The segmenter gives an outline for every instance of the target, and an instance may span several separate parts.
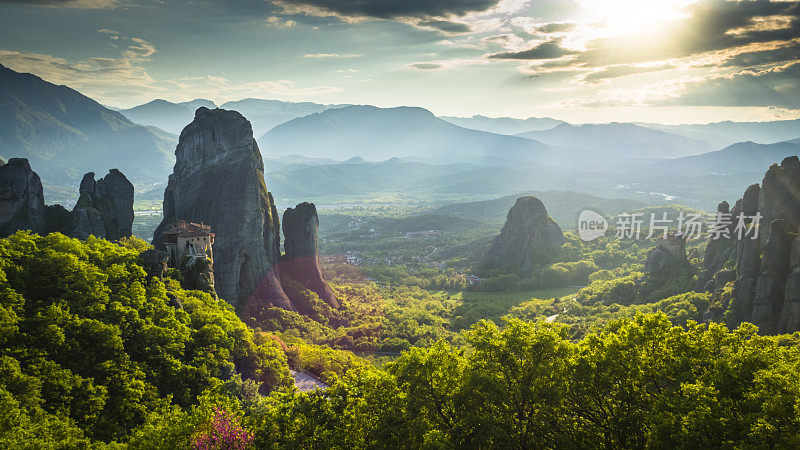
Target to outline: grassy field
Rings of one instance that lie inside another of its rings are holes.
[[[532,299],[547,299],[567,297],[576,293],[583,286],[568,286],[558,288],[538,290],[510,292],[505,293],[430,291],[435,296],[449,298],[460,301],[460,305],[455,309],[452,320],[453,328],[457,330],[467,328],[482,319],[488,319],[498,323],[502,316],[506,315],[513,307]]]

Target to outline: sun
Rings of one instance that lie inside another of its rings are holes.
[[[600,22],[609,27],[616,28],[620,31],[632,31],[644,29],[659,23],[687,16],[686,8],[698,0],[579,0],[585,12],[585,19],[595,22]]]

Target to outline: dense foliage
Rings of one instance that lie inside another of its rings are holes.
[[[173,407],[190,408],[202,393],[239,374],[256,382],[263,393],[290,383],[286,358],[275,340],[255,334],[237,318],[229,305],[199,291],[184,291],[172,280],[148,279],[138,262],[137,240],[120,245],[93,238],[83,242],[54,233],[43,237],[20,232],[0,242],[0,402],[4,413],[0,430],[0,447],[22,442],[45,447],[53,442],[78,443],[85,439],[104,442],[125,441],[134,429],[145,423],[151,411]]]
[[[510,319],[500,328],[489,322],[480,322],[466,333],[467,345],[459,348],[440,341],[426,348],[412,348],[384,368],[353,371],[325,391],[257,397],[238,403],[243,421],[254,433],[255,445],[260,448],[704,448],[796,448],[800,443],[800,385],[795,375],[800,367],[799,336],[759,337],[754,326],[746,325],[731,331],[719,324],[673,326],[663,314],[649,314],[614,322],[576,342],[570,340],[563,326]]]

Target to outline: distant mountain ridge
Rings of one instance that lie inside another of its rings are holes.
[[[259,139],[259,145],[264,153],[269,155],[292,154],[301,154],[308,157],[327,158],[340,160],[358,156],[371,160],[380,160],[393,157],[410,158],[440,163],[464,162],[493,165],[515,162],[537,162],[548,158],[557,152],[552,148],[530,139],[484,132],[461,127],[436,117],[428,110],[416,107],[379,108],[372,106],[349,106],[316,113],[278,125]]]
[[[174,103],[161,99],[157,99],[145,104],[128,109],[119,110],[119,112],[132,121],[139,124],[157,127],[173,134],[179,135],[184,127],[193,120],[196,109],[202,106],[209,108],[216,108],[216,106],[211,100],[198,99],[186,102],[178,103]]]
[[[728,174],[746,172],[762,172],[764,167],[768,167],[774,164],[779,164],[785,157],[800,155],[800,144],[790,141],[771,144],[759,144],[750,141],[737,143],[720,150],[703,154],[661,162],[658,167],[666,169],[679,170],[683,172],[716,173]]]
[[[594,124],[574,125],[563,123],[550,130],[521,133],[519,136],[536,140],[546,144],[579,150],[594,158],[628,158],[639,159],[646,158],[665,159],[699,154],[713,150],[708,143],[683,136],[627,123],[613,123],[607,124]]]
[[[759,122],[739,122],[727,121],[704,124],[665,125],[649,123],[642,123],[638,125],[678,134],[691,138],[704,140],[719,148],[725,147],[738,142],[750,141],[762,144],[772,144],[797,138],[800,134],[800,119],[786,120]]]
[[[118,168],[135,182],[161,180],[169,173],[174,162],[175,137],[162,131],[136,124],[118,112],[109,109],[69,87],[52,84],[32,74],[19,73],[0,65],[0,157],[4,160],[13,157],[27,158],[46,184],[70,184],[88,172],[105,173],[112,168]]]
[[[246,117],[252,124],[255,136],[261,136],[269,131],[274,127],[293,119],[306,116],[310,114],[322,112],[326,110],[344,107],[352,105],[328,105],[310,102],[288,102],[275,100],[248,98],[242,100],[226,102],[219,108],[236,110]]]
[[[547,130],[567,122],[547,117],[540,118],[532,117],[525,119],[519,119],[507,117],[501,117],[495,118],[479,115],[475,115],[471,117],[463,117],[441,116],[440,118],[459,126],[472,129],[500,134],[514,135],[526,132]]]

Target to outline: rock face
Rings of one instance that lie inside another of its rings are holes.
[[[167,268],[167,261],[169,256],[167,252],[155,249],[148,249],[139,255],[140,262],[145,270],[149,278],[151,277],[162,278]]]
[[[27,159],[19,158],[11,158],[8,162],[0,167],[0,236],[5,237],[21,229],[30,230],[35,233],[41,233],[45,230],[46,222],[46,211],[42,184],[40,178],[31,168]]]
[[[525,196],[518,199],[513,207],[509,210],[506,222],[499,235],[493,240],[484,260],[484,267],[489,269],[494,268],[513,268],[520,271],[526,275],[530,275],[535,265],[535,253],[541,250],[546,252],[548,248],[558,248],[566,242],[562,231],[558,225],[550,218],[544,205],[538,198],[531,196]]]
[[[733,241],[729,235],[726,237],[721,235],[716,239],[709,239],[704,254],[702,267],[702,271],[699,275],[694,290],[699,292],[704,290],[708,291],[713,289],[713,284],[710,284],[717,272],[723,268],[726,262],[730,259],[733,248]],[[718,206],[715,221],[717,224],[721,224],[724,217],[728,214],[732,214],[728,203],[723,201]],[[727,227],[730,234],[733,229],[733,223]],[[734,211],[741,207],[741,203],[737,202]]]
[[[325,281],[320,270],[318,254],[318,237],[319,219],[314,203],[303,202],[294,208],[287,208],[284,213],[282,225],[284,237],[285,256],[281,258],[280,270],[281,280],[288,279],[294,280],[315,293],[330,306],[338,309],[339,305],[331,288]]]
[[[133,184],[118,169],[112,169],[105,177],[95,181],[93,172],[85,174],[82,180],[79,189],[80,198],[72,212],[72,223],[68,232],[70,236],[84,239],[91,235],[115,241],[132,235],[134,188]]]
[[[236,306],[251,299],[290,309],[291,305],[279,283],[276,267],[280,253],[280,232],[278,215],[272,198],[265,186],[263,161],[252,132],[251,125],[239,112],[201,107],[196,112],[194,120],[182,131],[175,153],[177,160],[165,191],[163,209],[164,219],[156,230],[153,241],[157,248],[164,249],[161,234],[165,227],[179,220],[209,224],[217,235],[213,246],[216,290],[221,297]]]
[[[183,277],[182,288],[192,290],[200,290],[208,293],[216,298],[214,275],[213,264],[210,258],[202,255],[196,256],[185,256],[180,262],[179,266]]]
[[[800,160],[794,156],[784,159],[781,165],[774,165],[767,171],[761,185],[751,185],[733,209],[733,221],[737,222],[739,211],[746,216],[762,215],[758,225],[758,239],[752,239],[752,234],[739,239],[734,235],[727,260],[722,252],[709,252],[708,246],[703,264],[708,273],[717,270],[713,282],[706,285],[707,291],[713,289],[717,295],[722,295],[720,284],[728,282],[733,276],[728,270],[719,270],[727,264],[735,266],[735,280],[730,298],[722,298],[728,302],[729,316],[729,325],[734,326],[742,322],[750,322],[758,325],[761,333],[770,334],[800,331],[800,245],[797,234],[800,230]],[[756,224],[748,223],[751,228]]]
[[[758,205],[759,210],[763,216],[761,223],[766,225],[766,233],[762,233],[761,238],[762,243],[767,241],[770,236],[769,225],[776,219],[783,219],[786,230],[796,233],[800,231],[800,159],[796,156],[784,158],[780,166],[776,165],[771,166],[765,175],[761,185],[761,193]]]

